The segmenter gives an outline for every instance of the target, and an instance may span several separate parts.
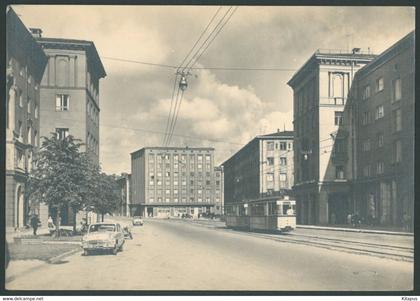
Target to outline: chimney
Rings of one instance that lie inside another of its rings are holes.
[[[42,36],[42,30],[39,28],[29,28],[29,29],[31,33],[34,38],[41,38]]]

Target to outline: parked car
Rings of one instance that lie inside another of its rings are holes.
[[[118,251],[122,251],[125,240],[123,231],[119,223],[94,223],[89,226],[87,233],[83,236],[82,241],[82,247],[84,251],[84,255],[89,255],[93,251],[101,250],[110,251],[115,255],[116,255]]]
[[[143,225],[143,221],[141,217],[139,216],[134,216],[132,221],[133,225],[134,226],[138,225],[142,226]]]

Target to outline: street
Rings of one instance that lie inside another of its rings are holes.
[[[101,254],[89,256],[82,256],[81,251],[66,258],[60,264],[46,264],[39,268],[16,278],[6,284],[6,289],[39,290],[271,290],[280,291],[284,290],[299,291],[311,290],[380,291],[411,290],[413,286],[413,262],[399,261],[307,245],[269,239],[255,235],[246,235],[239,232],[194,225],[190,223],[169,220],[147,219],[143,227],[132,227],[134,240],[127,240],[123,251],[115,255]]]

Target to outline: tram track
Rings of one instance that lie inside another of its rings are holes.
[[[278,242],[287,243],[291,243],[316,247],[355,254],[365,255],[400,261],[414,262],[414,248],[410,247],[359,241],[348,239],[321,236],[317,235],[309,235],[292,232],[285,234],[254,232],[235,230],[223,227],[212,225],[212,223],[196,222],[186,221],[190,224],[220,231],[228,231],[232,233],[273,240]]]

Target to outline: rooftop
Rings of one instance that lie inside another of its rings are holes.
[[[138,150],[131,153],[132,155],[139,152],[147,150],[156,150],[167,151],[177,150],[189,151],[187,150],[196,151],[214,151],[215,149],[211,147],[165,147],[157,146],[155,147],[144,147]]]
[[[91,41],[73,39],[55,38],[36,37],[36,40],[41,44],[43,48],[50,49],[59,49],[78,50],[82,50],[86,51],[87,55],[91,60],[94,64],[97,69],[99,78],[102,78],[106,76],[105,70],[101,60],[94,43]]]

